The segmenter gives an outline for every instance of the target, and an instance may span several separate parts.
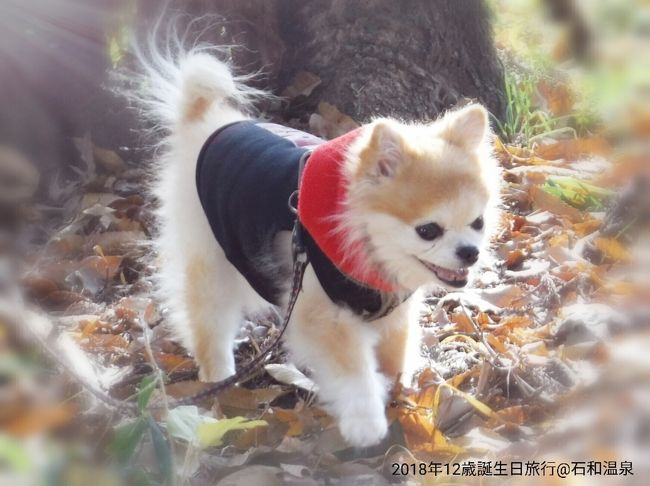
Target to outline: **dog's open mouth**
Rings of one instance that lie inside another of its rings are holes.
[[[453,270],[438,266],[429,262],[418,259],[418,261],[435,274],[438,279],[451,286],[456,287],[464,287],[468,282],[467,278],[469,273],[467,268],[453,269]]]

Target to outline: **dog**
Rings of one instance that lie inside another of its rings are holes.
[[[210,52],[192,50],[179,58],[147,66],[143,98],[151,116],[166,132],[155,169],[154,194],[159,202],[157,248],[161,263],[158,282],[170,325],[199,366],[199,379],[213,383],[235,374],[234,343],[244,316],[287,305],[291,285],[291,228],[296,217],[289,207],[289,195],[298,188],[297,207],[310,261],[284,340],[293,362],[311,371],[321,402],[337,420],[341,434],[350,445],[361,447],[377,444],[387,433],[386,403],[389,389],[396,379],[408,379],[421,363],[419,313],[422,288],[458,289],[467,285],[496,224],[501,175],[491,151],[491,135],[487,111],[477,103],[444,114],[437,121],[417,124],[382,117],[330,142],[259,121],[250,115],[258,93],[232,74],[231,68]]]

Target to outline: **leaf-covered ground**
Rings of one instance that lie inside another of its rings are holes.
[[[290,365],[281,351],[250,381],[194,406],[164,408],[167,401],[201,391],[194,364],[164,329],[165,313],[153,299],[151,278],[158,264],[147,241],[152,231],[152,204],[143,191],[145,173],[134,163],[124,163],[117,155],[92,146],[88,137],[78,143],[88,166],[66,204],[65,224],[32,257],[22,282],[30,304],[21,316],[20,334],[5,326],[2,336],[4,382],[0,423],[8,433],[0,450],[17,472],[51,470],[68,485],[99,474],[106,482],[127,477],[129,482],[212,484],[313,484],[327,482],[346,484],[384,484],[404,477],[392,476],[394,462],[459,463],[470,460],[515,461],[632,461],[638,478],[646,471],[650,440],[648,398],[648,274],[642,254],[643,217],[647,217],[647,186],[629,186],[629,180],[641,175],[642,167],[614,149],[604,134],[581,139],[545,139],[533,149],[521,149],[496,140],[496,152],[505,170],[503,226],[494,243],[495,263],[481,270],[476,290],[429,296],[421,321],[424,328],[423,354],[431,359],[412,388],[395,389],[387,412],[392,422],[390,436],[376,448],[352,450],[341,439],[332,420],[318,405],[310,378]],[[245,323],[236,354],[242,363],[263,349],[277,332],[276,315]],[[129,414],[89,394],[88,385],[115,398],[138,400],[140,411]],[[426,475],[417,479],[435,484],[468,478]],[[606,188],[628,187],[626,195]]]
[[[642,110],[630,110],[621,123],[593,123],[586,105],[593,101],[564,76],[535,76],[534,70],[513,66],[521,48],[539,50],[548,39],[535,30],[526,16],[496,0],[497,43],[508,70],[509,115],[499,125],[495,151],[504,169],[503,226],[494,241],[494,263],[482,269],[474,289],[455,293],[429,295],[421,318],[424,334],[421,353],[429,360],[411,388],[395,388],[387,412],[392,424],[389,435],[379,446],[362,450],[347,448],[333,421],[320,407],[308,370],[296,370],[279,349],[251,380],[193,406],[175,407],[169,403],[202,390],[194,363],[165,331],[165,312],[154,299],[152,278],[159,263],[150,245],[155,202],[146,195],[143,157],[137,152],[120,154],[94,146],[90,135],[76,141],[83,164],[72,184],[50,181],[50,194],[57,208],[21,204],[25,241],[48,241],[29,248],[18,287],[6,278],[0,241],[0,480],[20,484],[244,484],[386,484],[405,481],[414,484],[531,484],[560,482],[554,468],[564,462],[573,467],[566,484],[647,484],[650,453],[650,260],[648,254],[650,202],[647,163],[648,114]],[[237,358],[240,365],[259,353],[277,334],[278,316],[271,314],[246,322],[238,342]],[[332,104],[322,103],[305,128],[330,138],[357,125]],[[321,81],[313,73],[301,73],[283,95],[290,98],[308,94]],[[547,49],[564,56],[566,40]],[[522,476],[511,474],[511,464],[522,461]],[[499,462],[507,466],[507,476],[496,476]],[[135,404],[133,410],[122,409],[123,399]],[[634,475],[623,476],[629,462]]]

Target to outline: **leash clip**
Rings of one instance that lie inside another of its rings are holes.
[[[298,215],[298,196],[299,192],[297,188],[296,190],[293,191],[289,197],[287,202],[288,208],[294,215]]]

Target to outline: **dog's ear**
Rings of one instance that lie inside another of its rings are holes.
[[[435,123],[434,126],[439,127],[441,136],[448,142],[459,147],[469,150],[475,150],[482,144],[488,135],[489,131],[489,122],[487,110],[482,105],[476,104],[472,104],[458,110],[447,113],[443,118]]]
[[[404,159],[404,150],[402,138],[398,131],[389,123],[383,120],[378,120],[371,126],[371,132],[368,143],[360,153],[361,161],[360,169],[362,174],[374,180],[389,179],[395,176]]]

